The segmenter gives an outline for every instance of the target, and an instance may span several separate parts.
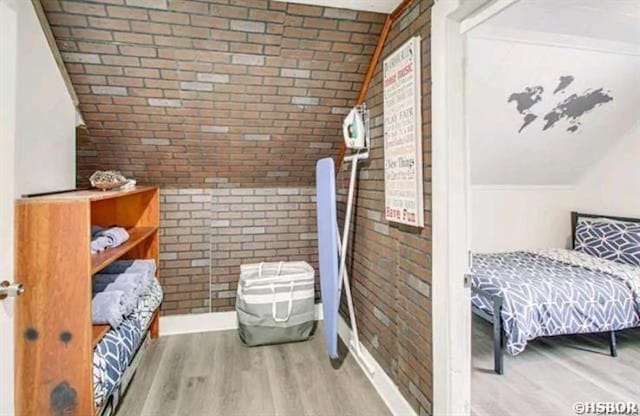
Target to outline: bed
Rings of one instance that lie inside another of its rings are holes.
[[[617,356],[615,331],[640,326],[640,219],[635,219],[576,213],[572,214],[572,249],[549,249],[474,255],[472,267],[472,312],[493,324],[494,360],[497,374],[504,374],[503,354],[517,355],[525,349],[528,341],[545,336],[598,333],[609,333],[610,355]]]
[[[151,287],[149,294],[139,299],[134,312],[125,318],[119,328],[111,328],[94,349],[93,360],[93,380],[95,408],[104,410],[108,400],[118,391],[126,377],[127,372],[136,370],[132,364],[139,356],[138,352],[146,339],[148,330],[154,314],[162,302],[163,294],[161,287],[156,281]]]

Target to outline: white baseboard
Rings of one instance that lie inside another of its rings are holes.
[[[355,360],[359,365],[393,415],[400,416],[414,416],[418,415],[401,393],[396,385],[365,347],[361,343],[360,348],[361,352],[367,362],[373,366],[373,374],[369,373],[359,360]],[[340,315],[338,330],[339,336],[346,345],[350,345],[352,332],[343,317]]]
[[[215,331],[233,330],[238,328],[236,312],[232,311],[230,312],[220,312],[196,314],[165,316],[160,316],[160,336],[174,335]]]
[[[230,312],[219,312],[181,315],[167,316],[160,316],[160,336],[164,336],[195,333],[232,330],[236,330],[238,327],[237,319],[235,310]],[[322,304],[315,304],[315,311],[316,320],[323,320]]]

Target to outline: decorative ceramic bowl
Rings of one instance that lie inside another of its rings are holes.
[[[117,171],[96,171],[91,175],[90,180],[92,186],[101,190],[105,191],[114,189],[122,186],[127,183],[127,179]]]
[[[112,190],[120,187],[127,183],[126,180],[125,182],[111,183],[104,182],[100,183],[91,183],[94,187],[104,191]]]

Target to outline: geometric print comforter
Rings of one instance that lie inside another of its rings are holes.
[[[148,329],[154,312],[162,302],[163,293],[159,284],[155,280],[148,294],[139,299],[133,313],[126,317],[118,328],[111,328],[94,349],[93,360],[93,381],[95,406],[99,408],[118,386],[122,376],[130,364]]]
[[[603,332],[640,326],[640,267],[625,265],[566,249],[546,249],[542,250],[473,255],[472,286],[503,299],[501,315],[506,341],[505,350],[512,355],[516,355],[524,350],[529,340],[542,336]],[[492,302],[479,295],[472,294],[472,305],[492,315]]]

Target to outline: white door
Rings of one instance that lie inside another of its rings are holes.
[[[0,282],[7,280],[13,283],[13,258],[14,254],[13,233],[15,182],[15,93],[17,59],[16,55],[17,35],[17,0],[0,0]],[[8,298],[0,301],[0,416],[10,416],[14,414],[14,380],[13,376],[14,360],[13,333],[14,299]]]

